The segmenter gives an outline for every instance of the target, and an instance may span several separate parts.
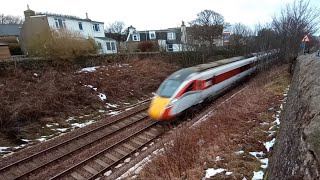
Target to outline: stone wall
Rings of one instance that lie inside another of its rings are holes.
[[[281,123],[277,139],[270,162],[267,175],[267,179],[275,180],[282,179],[305,179],[307,180],[320,179],[320,164],[319,166],[320,158],[320,57],[315,56],[315,54],[303,55],[299,57],[296,65],[286,104],[282,115],[281,116]]]

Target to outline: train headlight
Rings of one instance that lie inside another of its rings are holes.
[[[170,107],[174,105],[178,100],[179,99],[175,98],[174,99],[173,98],[167,106],[168,107]]]

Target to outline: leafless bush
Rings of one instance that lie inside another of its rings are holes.
[[[177,66],[164,62],[162,58],[157,56],[153,58],[141,60],[137,59],[128,64],[119,64],[111,66],[107,66],[107,69],[103,68],[97,70],[100,73],[90,74],[84,78],[82,82],[85,84],[90,84],[104,92],[108,95],[108,99],[112,101],[119,100],[129,100],[138,97],[142,97],[148,95],[146,92],[150,93],[155,91],[159,86],[164,79],[171,73],[177,70]],[[100,78],[104,80],[102,82]]]
[[[1,102],[0,107],[0,127],[1,131],[13,134],[18,134],[21,129],[18,127],[31,123],[39,123],[42,117],[48,117],[64,116],[77,110],[91,105],[95,103],[100,103],[96,97],[87,90],[87,88],[83,87],[76,83],[77,82],[76,78],[72,74],[68,74],[51,69],[49,69],[39,75],[35,75],[30,72],[19,71],[15,73],[11,73],[4,77],[0,78],[0,98]]]
[[[203,163],[203,159],[201,159],[200,154],[201,146],[203,145],[203,141],[199,141],[200,137],[198,133],[185,127],[177,132],[176,131],[172,140],[172,144],[163,145],[163,151],[159,157],[150,163],[142,173],[142,179],[168,179],[185,178],[189,179],[191,177],[198,176],[202,174],[201,167]],[[193,136],[188,135],[193,133]]]
[[[157,42],[148,41],[144,41],[139,43],[137,48],[142,52],[152,52],[157,51],[159,50],[159,46],[158,46]]]

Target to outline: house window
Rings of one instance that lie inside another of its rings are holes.
[[[98,44],[98,49],[102,49],[102,45],[99,41]]]
[[[149,31],[149,38],[152,39],[156,39],[156,35],[155,31]]]
[[[83,30],[82,22],[78,22],[79,28],[81,30]]]
[[[93,24],[93,31],[100,32],[100,29],[99,24]]]
[[[109,50],[115,51],[115,42],[106,42],[107,48],[107,50],[111,51]]]
[[[60,18],[54,18],[55,22],[56,29],[57,28],[65,28],[66,27],[65,20]]]
[[[176,39],[176,35],[175,32],[168,32],[167,35],[167,39],[170,40],[175,40]]]
[[[173,44],[168,44],[167,47],[168,51],[173,51]]]
[[[132,40],[135,41],[140,41],[140,34],[133,34],[132,36]]]

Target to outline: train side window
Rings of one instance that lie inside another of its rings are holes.
[[[185,91],[185,93],[186,93],[193,90],[194,88],[194,82],[190,84]]]
[[[213,86],[216,82],[216,78],[214,77],[212,77],[212,80],[211,81]]]

